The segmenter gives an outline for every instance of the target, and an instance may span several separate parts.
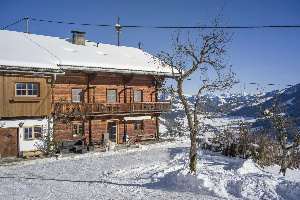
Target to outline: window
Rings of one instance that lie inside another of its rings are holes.
[[[135,120],[135,130],[138,131],[143,130],[143,125],[142,120]]]
[[[82,136],[83,134],[83,124],[80,122],[74,122],[73,125],[73,136]]]
[[[108,89],[107,92],[107,102],[117,102],[117,90],[113,89]]]
[[[21,97],[38,97],[39,93],[39,84],[37,83],[16,83],[15,86],[16,96]]]
[[[135,90],[134,93],[134,102],[142,102],[142,90]]]
[[[72,102],[83,102],[83,89],[72,89]]]
[[[42,138],[42,126],[33,126],[29,127],[24,127],[24,139],[27,140],[34,139],[38,139]]]

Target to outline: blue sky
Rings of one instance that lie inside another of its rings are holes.
[[[117,17],[120,13],[120,25],[163,26],[178,26],[179,22],[183,26],[196,26],[207,20],[209,15],[213,16],[218,12],[218,7],[223,5],[224,0],[187,0],[181,1],[177,0],[153,0],[149,1],[135,0],[104,1],[98,0],[73,1],[61,0],[44,1],[32,0],[20,1],[0,0],[0,29],[27,16],[31,18],[66,22],[113,25],[117,24]],[[236,29],[233,36],[233,40],[229,50],[229,60],[241,83],[234,87],[232,91],[243,91],[245,86],[245,92],[255,92],[257,86],[248,84],[254,82],[260,84],[258,88],[265,87],[265,90],[281,89],[290,84],[296,84],[300,82],[300,28],[262,28],[260,29]],[[300,25],[300,0],[253,0],[249,1],[235,0],[228,0],[224,10],[224,15],[228,22],[228,26]],[[67,38],[71,37],[71,30],[87,31],[86,40],[117,45],[117,35],[114,27],[105,27],[70,25],[33,21],[29,22],[29,33]],[[142,49],[154,55],[162,50],[169,51],[172,43],[171,37],[174,33],[174,29],[132,28],[123,28],[121,35],[121,45],[138,47],[138,41],[142,42]],[[185,93],[195,93],[198,78],[196,74],[184,87]],[[6,29],[14,31],[25,31],[25,20]],[[197,34],[196,30],[190,30],[190,34]],[[266,84],[277,84],[272,87]]]

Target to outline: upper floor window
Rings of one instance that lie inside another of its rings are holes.
[[[134,90],[134,102],[142,102],[142,90]]]
[[[34,139],[38,139],[42,138],[42,126],[32,126],[28,127],[24,127],[24,139],[27,140]]]
[[[16,83],[15,86],[16,96],[23,97],[38,97],[39,93],[39,84],[37,83]]]
[[[117,102],[117,90],[115,89],[108,89],[107,92],[107,102]]]
[[[83,102],[83,89],[72,89],[72,102]]]

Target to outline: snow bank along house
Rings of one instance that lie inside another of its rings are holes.
[[[171,112],[171,104],[166,102],[158,102],[158,91],[161,81],[172,75],[170,69],[160,67],[158,63],[152,61],[151,55],[136,48],[89,42],[85,40],[85,32],[73,31],[73,39],[67,39],[2,30],[0,34],[0,151],[2,158],[21,155],[28,152],[38,150],[43,147],[43,137],[51,128],[51,121],[55,118],[58,122],[56,126],[56,136],[62,141],[83,140],[87,146],[101,141],[104,133],[109,133],[110,141],[117,144],[123,143],[126,134],[132,142],[155,138],[159,138],[159,115],[165,112]]]

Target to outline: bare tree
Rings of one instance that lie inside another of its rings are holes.
[[[209,21],[214,28],[209,30],[204,28],[199,27],[196,37],[193,40],[189,32],[183,39],[180,26],[177,33],[173,38],[172,53],[162,51],[158,56],[163,67],[169,67],[172,69],[173,77],[177,83],[175,91],[178,95],[180,100],[182,101],[187,118],[191,142],[190,155],[189,153],[190,162],[189,166],[190,172],[196,174],[197,154],[197,140],[196,142],[197,129],[199,122],[198,114],[202,114],[204,111],[201,106],[205,104],[209,107],[207,103],[200,101],[204,94],[218,90],[224,90],[230,88],[235,83],[234,78],[234,74],[231,70],[231,66],[229,66],[226,59],[227,55],[227,48],[231,40],[232,36],[226,29],[226,23],[224,20],[221,10],[217,16]],[[183,85],[193,73],[199,75],[200,80],[194,84],[198,91],[196,97],[196,103],[190,108],[188,103],[183,93]]]
[[[266,118],[270,120],[271,123],[273,128],[279,133],[278,141],[279,141],[282,152],[281,167],[280,172],[285,176],[287,168],[288,168],[288,162],[287,158],[288,158],[289,151],[293,150],[300,145],[300,132],[296,127],[294,121],[294,119],[289,116],[285,111],[285,105],[280,102],[279,102],[278,98],[275,98],[271,106],[267,109],[266,109],[261,106],[260,107],[261,112]],[[288,141],[288,137],[293,138],[293,141],[289,142]]]

